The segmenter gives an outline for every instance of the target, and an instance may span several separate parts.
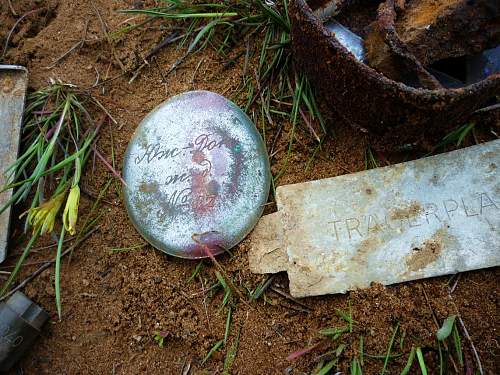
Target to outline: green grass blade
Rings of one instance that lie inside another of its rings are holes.
[[[360,364],[357,358],[352,358],[350,369],[351,375],[362,375],[362,369]]]
[[[56,258],[55,269],[55,287],[56,303],[59,320],[61,320],[62,315],[62,311],[60,291],[60,276],[61,262],[62,246],[64,241],[65,229],[62,225],[60,236],[58,242]]]
[[[412,366],[414,360],[416,349],[415,351],[415,347],[412,347],[411,351],[408,358],[407,362],[400,375],[405,375],[409,374],[409,372]]]
[[[457,356],[458,359],[461,366],[465,365],[464,364],[463,356],[463,352],[461,344],[461,341],[457,326],[455,324],[452,332],[454,345]]]
[[[263,1],[259,0],[257,0],[257,3],[261,8],[264,12],[264,13],[268,15],[273,22],[280,27],[286,32],[289,33],[291,28],[289,22],[288,17],[283,17],[280,13],[269,6],[266,5]]]
[[[442,375],[443,375],[444,363],[443,359],[443,355],[440,341],[438,341],[438,347],[439,365],[439,374]]]
[[[239,342],[241,331],[241,326],[238,331],[237,335],[231,347],[226,356],[224,363],[224,368],[223,375],[229,375],[229,372],[233,364],[236,357],[239,344]]]
[[[389,344],[385,358],[383,367],[381,373],[379,374],[384,375],[390,358],[393,345],[394,341],[399,329],[399,322],[398,322],[395,328],[392,336],[390,340]]]
[[[229,334],[231,324],[232,316],[232,310],[231,306],[229,306],[227,316],[225,327],[224,341],[224,345],[226,345]]]
[[[337,360],[335,359],[329,362],[323,367],[318,371],[316,375],[325,375],[329,373],[331,369],[335,366]]]
[[[452,331],[456,317],[456,315],[452,315],[448,317],[447,317],[443,323],[443,324],[439,330],[437,331],[436,336],[438,340],[442,341],[449,337],[452,332]]]
[[[15,267],[11,273],[8,279],[3,286],[0,292],[0,297],[4,296],[8,291],[15,278],[26,258],[28,256],[33,245],[39,237],[41,230],[40,226],[32,235],[30,239],[21,256],[16,263]]]
[[[223,23],[219,20],[213,20],[203,27],[197,34],[191,43],[188,48],[188,53],[191,53],[195,48],[203,37],[208,33],[214,28],[219,25]]]
[[[223,346],[224,342],[224,340],[220,340],[212,347],[204,358],[201,363],[203,365],[211,358],[213,354]]]
[[[214,18],[231,17],[235,17],[239,14],[235,12],[218,12],[196,13],[167,13],[159,11],[149,10],[139,10],[131,9],[129,10],[123,10],[119,11],[120,13],[131,14],[143,14],[151,16],[158,17],[176,19],[204,18]]]
[[[203,261],[200,261],[195,268],[193,272],[187,281],[187,283],[189,283],[194,280],[196,276],[200,273],[203,268],[203,264],[204,265]]]
[[[422,374],[423,375],[427,375],[427,370],[424,359],[423,354],[420,347],[416,349],[416,353],[418,361]]]
[[[109,252],[113,254],[120,253],[124,253],[129,252],[135,250],[139,250],[149,245],[146,243],[141,243],[143,244],[139,244],[127,247],[117,248],[111,248],[110,247]]]
[[[363,334],[360,338],[359,349],[360,362],[361,366],[364,366],[364,337]]]

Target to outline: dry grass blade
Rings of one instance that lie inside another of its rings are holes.
[[[40,11],[46,9],[44,8],[38,8],[27,12],[20,17],[15,23],[9,32],[6,38],[3,50],[0,59],[3,59],[7,51],[8,45],[14,31],[24,18],[25,18]]]
[[[0,297],[0,301],[6,299],[17,291],[22,289],[30,282],[38,276],[56,262],[56,257],[50,261],[46,262],[33,273],[28,277],[21,282],[14,288],[4,295]],[[61,254],[61,258],[69,254],[77,248],[95,232],[100,228],[98,226],[93,228],[80,239],[77,241]]]

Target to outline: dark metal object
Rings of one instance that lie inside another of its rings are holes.
[[[323,105],[353,126],[381,134],[395,132],[409,138],[413,135],[420,135],[423,131],[439,129],[451,124],[463,123],[474,111],[480,108],[491,98],[500,93],[500,74],[494,75],[482,81],[464,88],[431,90],[414,88],[388,78],[358,60],[341,45],[314,14],[305,0],[291,0],[290,5],[290,12],[292,23],[292,40],[295,60],[312,82]]]
[[[485,49],[492,48],[500,43],[500,2],[495,0],[420,0],[418,1],[407,1],[395,24],[398,34],[403,42],[417,59],[426,67],[440,60],[474,55]]]
[[[266,149],[258,131],[248,117],[233,103],[216,93],[205,91],[192,91],[175,96],[159,106],[142,121],[129,145],[124,158],[125,202],[130,217],[137,230],[155,247],[171,255],[186,258],[200,258],[218,254],[236,245],[249,233],[261,215],[268,196],[271,175]]]
[[[474,56],[469,57],[467,60],[467,83],[474,83],[484,79],[488,76],[494,74],[500,74],[500,45],[495,48],[483,51],[482,53]]]
[[[8,371],[32,345],[35,340],[39,335],[42,327],[49,317],[45,311],[29,299],[21,292],[17,292],[5,302],[0,302],[0,371]]]
[[[0,187],[4,186],[6,180],[4,174],[7,168],[17,159],[19,144],[19,140],[25,96],[27,85],[27,69],[21,66],[7,65],[0,65]],[[7,246],[10,217],[10,207],[0,214],[0,263],[5,259]],[[8,190],[0,194],[0,208],[11,198],[12,190]]]

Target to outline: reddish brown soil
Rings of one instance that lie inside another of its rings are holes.
[[[213,344],[224,337],[226,312],[220,309],[221,293],[204,300],[200,279],[186,283],[197,263],[168,257],[150,247],[119,254],[111,254],[109,248],[132,246],[144,242],[130,223],[122,203],[120,186],[117,182],[106,194],[105,214],[96,232],[68,259],[63,262],[62,285],[63,319],[58,322],[54,303],[53,269],[49,269],[25,288],[26,293],[50,312],[52,319],[34,348],[19,365],[24,374],[181,374],[183,366],[190,364],[191,374],[222,373],[226,349],[219,351],[203,366],[201,361]],[[271,291],[267,292],[268,304],[261,299],[250,304],[239,302],[234,312],[227,349],[233,342],[241,327],[240,342],[231,374],[299,374],[312,372],[320,355],[332,349],[326,344],[294,361],[286,360],[287,354],[320,342],[319,329],[343,324],[333,309],[347,309],[350,302],[356,326],[343,340],[346,348],[341,357],[338,370],[347,373],[351,358],[359,353],[359,337],[364,336],[364,351],[375,356],[385,353],[394,326],[399,322],[400,328],[394,351],[404,355],[389,362],[386,374],[399,374],[413,345],[423,347],[430,374],[436,374],[437,362],[434,313],[439,323],[451,313],[460,314],[477,349],[486,374],[498,374],[500,349],[498,342],[500,269],[496,268],[462,274],[454,293],[449,298],[446,277],[386,287],[379,286],[346,294],[303,299],[312,311],[303,313],[298,305]],[[37,1],[11,1],[18,14],[41,8],[20,23],[12,36],[4,62],[26,65],[30,72],[30,88],[35,89],[46,85],[51,77],[85,87],[121,73],[118,58],[127,69],[141,62],[141,57],[163,38],[157,23],[144,30],[134,30],[114,44],[115,59],[101,29],[100,22],[92,5],[98,10],[111,31],[119,29],[130,16],[116,13],[120,9],[132,7],[132,2],[115,0]],[[163,83],[160,70],[166,71],[183,52],[170,47],[159,52],[156,62],[145,68],[133,83],[128,83],[129,76],[116,79],[92,91],[119,123],[104,128],[98,143],[99,150],[110,160],[112,143],[120,167],[124,151],[136,126],[147,113],[169,96],[191,89],[208,89],[233,98],[241,80],[243,57],[226,69],[218,56],[209,50],[190,58]],[[364,169],[364,154],[369,138],[337,122],[329,124],[334,133],[326,139],[323,149],[306,170],[315,143],[305,128],[299,128],[290,163],[281,184],[324,178]],[[264,277],[250,273],[246,255],[248,243],[244,242],[233,251],[234,257],[222,256],[220,262],[238,285],[254,288]],[[272,163],[273,172],[277,172],[283,163],[290,130],[289,123],[266,123],[268,147],[282,126]],[[111,175],[98,161],[94,168],[90,167],[82,180],[86,191],[96,195]],[[17,18],[10,13],[7,1],[2,1],[0,20],[0,38],[1,44]],[[49,70],[45,68],[80,40],[88,22],[87,42]],[[363,374],[379,374],[384,361],[365,356]],[[467,367],[477,369],[469,340],[462,338]],[[215,280],[214,267],[207,262],[201,275],[205,285]],[[54,249],[34,253],[29,263],[53,258]],[[152,338],[154,331],[167,331],[164,349],[159,347]],[[82,217],[87,213],[93,198],[84,193],[81,206]],[[273,283],[287,290],[287,276],[279,275]],[[479,142],[492,138],[487,129],[476,134]],[[38,266],[25,266],[21,278],[28,276]],[[401,155],[379,155],[393,162],[402,159]],[[10,254],[19,252],[22,247],[14,245]],[[420,373],[415,362],[411,374]],[[271,203],[266,211],[276,209]],[[48,2],[51,10],[44,10]],[[244,100],[234,98],[241,105]]]

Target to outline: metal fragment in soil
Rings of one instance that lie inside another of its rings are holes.
[[[8,167],[14,163],[17,158],[19,146],[23,110],[27,85],[27,71],[24,67],[9,65],[0,65],[0,187],[4,186],[8,181],[6,174]],[[11,210],[9,206],[0,216],[0,263],[5,259],[7,250],[10,216]],[[10,199],[12,195],[12,189],[0,193],[0,207],[3,207]]]
[[[260,219],[268,224],[264,226],[259,224],[251,237],[251,247],[249,254],[251,270],[255,272],[273,272],[286,269],[290,280],[290,293],[295,297],[336,293],[367,287],[373,282],[389,284],[500,265],[500,139],[484,144],[405,163],[317,181],[277,187],[278,212]],[[266,261],[265,265],[255,264],[255,259]],[[279,219],[277,225],[268,222]],[[281,238],[281,247],[275,240]]]
[[[332,32],[336,39],[350,52],[356,57],[356,59],[363,62],[365,59],[365,52],[363,39],[335,20],[330,20],[325,23],[325,27]]]
[[[267,200],[270,183],[269,163],[265,146],[253,123],[236,105],[218,94],[206,91],[192,91],[175,96],[159,106],[144,119],[137,129],[125,154],[123,173],[125,183],[125,201],[129,215],[137,230],[155,247],[171,255],[186,258],[200,258],[218,254],[240,242],[251,230],[260,216]]]
[[[431,89],[415,88],[391,79],[355,58],[332,34],[314,12],[309,3],[304,0],[290,0],[290,8],[291,30],[294,59],[301,70],[307,75],[315,89],[323,107],[355,128],[362,129],[380,136],[397,136],[400,142],[409,142],[421,138],[423,134],[439,134],[448,126],[466,121],[475,111],[485,106],[500,91],[500,74],[494,74],[474,84],[456,89]],[[336,4],[336,18],[341,19],[354,4],[350,1],[341,1]],[[406,53],[407,63],[415,63],[410,53]],[[460,32],[469,33],[468,28],[462,28]],[[428,61],[421,61],[422,65],[427,66]],[[488,40],[496,41],[493,34]],[[417,66],[420,74],[425,73]]]
[[[49,318],[49,314],[39,306],[33,302],[22,293],[18,291],[4,302],[0,302],[0,372],[7,371],[12,368],[15,364],[31,347],[39,335],[43,326]]]

